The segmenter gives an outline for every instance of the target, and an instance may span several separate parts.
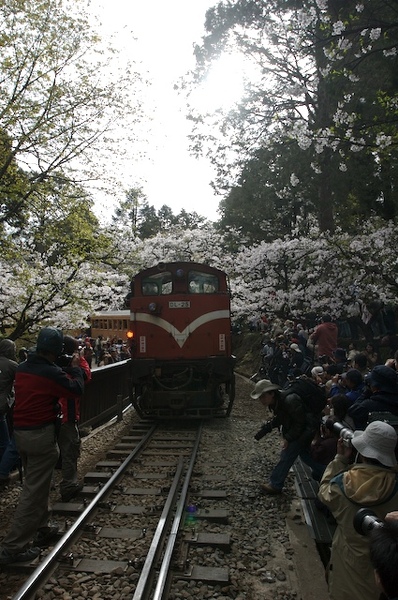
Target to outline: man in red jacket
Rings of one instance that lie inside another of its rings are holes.
[[[326,356],[333,359],[333,352],[337,349],[338,335],[338,328],[336,324],[332,322],[332,317],[328,314],[324,314],[322,317],[321,322],[310,336],[310,340],[317,348],[317,357]]]
[[[83,374],[79,366],[79,355],[73,356],[68,375],[54,363],[62,352],[63,346],[63,332],[53,327],[45,327],[39,332],[36,349],[28,355],[27,360],[20,364],[17,369],[15,379],[14,430],[16,444],[21,458],[25,476],[22,490],[11,527],[3,541],[0,553],[0,565],[34,560],[40,553],[39,546],[43,547],[56,536],[59,528],[49,526],[48,522],[49,514],[48,503],[53,470],[58,459],[59,453],[56,436],[56,424],[59,413],[58,399],[68,394],[81,395],[84,390]],[[28,547],[33,538],[34,547]]]

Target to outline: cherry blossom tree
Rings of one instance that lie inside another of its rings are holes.
[[[249,75],[244,96],[237,107],[226,113],[221,110],[208,115],[201,114],[195,107],[192,92],[190,117],[194,125],[192,147],[195,152],[207,152],[218,168],[217,186],[221,190],[232,189],[246,165],[263,148],[265,152],[277,146],[291,148],[294,140],[297,150],[302,150],[301,159],[313,172],[302,180],[292,164],[289,170],[290,182],[285,183],[284,172],[278,170],[279,160],[271,163],[272,176],[267,179],[268,188],[275,196],[288,201],[299,192],[305,200],[302,206],[312,206],[321,231],[334,231],[340,207],[360,205],[367,218],[379,213],[387,220],[395,217],[397,209],[396,188],[396,119],[397,89],[395,73],[398,36],[398,22],[395,4],[384,0],[370,0],[366,2],[330,0],[283,1],[279,0],[256,1],[236,0],[231,2],[220,2],[206,14],[206,35],[196,49],[198,67],[193,77],[194,83],[201,83],[214,62],[223,52],[243,54],[249,67]],[[273,213],[266,213],[266,205],[260,218],[271,219]],[[362,178],[368,179],[368,187],[362,185]],[[342,212],[341,227],[348,211]],[[242,193],[242,204],[248,198]]]
[[[295,316],[301,318],[310,313],[318,315],[329,311],[335,318],[346,319],[361,313],[376,299],[383,304],[395,306],[398,288],[398,262],[391,250],[397,243],[397,232],[393,222],[382,228],[378,221],[364,225],[362,234],[354,237],[341,233],[330,236],[322,236],[292,239],[280,239],[270,243],[265,242],[242,249],[234,259],[231,275],[234,311],[237,317],[248,318],[264,311],[285,318]]]
[[[88,186],[99,180],[105,185],[102,168],[106,164],[107,175],[111,172],[115,157],[119,157],[119,169],[126,153],[121,144],[122,135],[126,146],[134,146],[137,120],[141,117],[141,78],[129,63],[112,48],[107,48],[100,38],[86,12],[86,3],[80,0],[33,0],[29,2],[17,0],[3,0],[0,7],[0,223],[16,224],[20,217],[21,225],[29,210],[31,196],[43,182],[60,181],[74,181],[81,186],[83,182]]]

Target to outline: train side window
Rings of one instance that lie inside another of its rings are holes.
[[[172,282],[171,280],[167,280],[163,282],[162,283],[161,295],[166,295],[171,294],[173,290],[172,287]]]
[[[219,282],[217,276],[207,273],[196,271],[190,271],[188,275],[188,283],[189,293],[194,294],[211,294],[219,292]]]

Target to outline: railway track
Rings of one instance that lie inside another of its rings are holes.
[[[276,431],[259,444],[252,438],[264,416],[263,408],[249,398],[253,384],[238,376],[236,401],[230,419],[205,419],[185,504],[185,517],[178,534],[170,562],[169,600],[203,600],[207,598],[222,600],[316,600],[327,597],[323,566],[304,520],[293,473],[289,475],[285,492],[279,497],[266,497],[258,494],[258,487],[279,455],[279,440]],[[150,442],[128,466],[128,479],[120,478],[112,492],[102,497],[97,510],[84,526],[83,535],[61,552],[59,563],[52,574],[47,573],[35,598],[42,600],[125,600],[133,598],[181,455],[186,469],[197,428],[191,423],[177,429],[169,425],[155,429],[152,450]],[[99,428],[83,439],[82,454],[79,464],[79,476],[86,479],[84,494],[66,505],[58,504],[59,490],[57,483],[51,493],[51,502],[55,511],[53,519],[66,531],[71,529],[95,497],[96,491],[101,491],[143,437],[142,425],[134,411],[128,411],[121,422]],[[14,600],[36,570],[56,548],[57,544],[43,552],[40,563],[0,572],[0,600]],[[0,515],[2,523],[7,524],[13,516],[20,486],[17,482],[0,495]],[[167,545],[167,538],[154,571],[156,579]],[[138,515],[119,507],[144,506]],[[116,529],[119,537],[106,537]],[[169,526],[170,534],[176,508]],[[132,487],[141,493],[131,494]],[[165,449],[166,442],[175,447]]]
[[[123,437],[92,472],[86,474],[82,493],[70,503],[54,503],[53,516],[60,526],[61,536],[54,546],[42,552],[41,556],[32,563],[10,565],[8,569],[26,579],[11,597],[15,600],[25,600],[37,597],[46,597],[46,591],[62,583],[62,589],[72,597],[76,590],[86,587],[90,592],[89,598],[113,598],[117,589],[123,584],[123,598],[143,599],[150,598],[162,599],[172,597],[172,585],[180,587],[199,580],[202,586],[227,585],[229,580],[228,567],[201,564],[202,553],[196,549],[208,546],[220,548],[220,552],[229,551],[231,534],[219,530],[228,522],[228,510],[220,507],[227,493],[219,487],[222,483],[221,464],[215,464],[204,474],[195,470],[200,444],[203,425],[190,423],[182,427],[158,426],[148,423],[141,423],[133,427],[130,435]]]

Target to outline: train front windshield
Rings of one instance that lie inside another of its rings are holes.
[[[190,271],[188,275],[188,289],[189,293],[196,294],[210,294],[215,293],[219,291],[219,283],[218,279],[215,275],[207,273],[196,271]]]
[[[154,274],[142,280],[142,285],[141,292],[143,296],[162,295],[168,295],[174,293],[177,282],[180,293],[183,279],[182,275],[179,277],[178,271],[174,281],[172,272],[163,272]],[[219,281],[216,275],[194,270],[190,270],[188,274],[186,281],[185,293],[194,294],[213,294],[219,292]]]
[[[167,295],[173,292],[172,276],[172,272],[163,272],[161,273],[157,273],[144,279],[142,282],[142,296],[161,295]]]

